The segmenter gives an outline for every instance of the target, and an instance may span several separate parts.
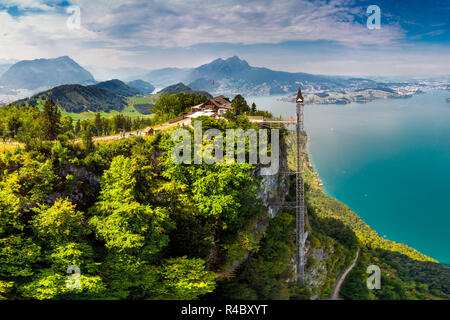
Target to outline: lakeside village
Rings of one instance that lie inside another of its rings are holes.
[[[215,119],[218,119],[224,115],[227,111],[232,110],[231,101],[228,97],[222,95],[220,96],[214,97],[210,99],[204,103],[191,107],[191,111],[179,117],[169,120],[169,122],[177,122],[186,119],[189,125],[193,118],[194,119],[202,116],[206,116],[211,117]]]

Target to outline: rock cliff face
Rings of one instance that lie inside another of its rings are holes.
[[[315,268],[310,268],[308,273],[305,274],[305,282],[311,287],[319,287],[322,282],[326,280],[327,270],[326,266],[324,262],[333,252],[332,248],[319,247],[317,248],[313,248],[309,253],[309,258],[314,259],[313,261],[317,264]]]
[[[336,270],[340,268],[337,262],[340,258],[332,242],[318,245],[311,239],[312,228],[309,221],[308,216],[305,216],[305,234],[301,240],[305,247],[303,261],[305,261],[305,284],[309,291],[311,299],[319,299],[329,296],[325,289],[334,283]],[[262,237],[271,220],[275,218],[283,210],[288,209],[284,205],[287,200],[292,185],[295,181],[292,176],[284,174],[287,163],[287,153],[286,146],[281,145],[280,154],[280,170],[275,175],[263,176],[260,173],[260,167],[255,168],[254,175],[260,179],[258,194],[264,205],[267,210],[267,214],[256,221],[253,230],[256,237]],[[249,256],[249,251],[241,258],[235,261],[224,271],[219,274],[220,279],[226,277],[233,273],[238,267],[247,260]],[[290,263],[292,270],[292,277],[287,280],[289,282],[295,282],[296,256],[294,251]],[[295,228],[291,232],[294,240]]]
[[[319,299],[327,296],[323,289],[333,282],[336,270],[336,265],[335,260],[339,258],[336,252],[334,245],[330,243],[315,246],[308,237],[313,232],[307,215],[305,218],[305,232],[301,240],[305,248],[304,253],[303,261],[305,261],[305,284],[311,293],[311,299]],[[282,209],[290,189],[290,184],[295,183],[295,180],[284,174],[287,163],[287,148],[282,146],[282,150],[280,150],[280,169],[277,174],[270,176],[261,176],[259,195],[268,213],[264,220],[258,222],[255,229],[259,232],[263,232],[269,223],[270,219],[274,219]],[[290,262],[293,272],[293,278],[287,281],[295,281],[296,258],[294,253]],[[257,168],[256,172],[258,175],[259,171]]]
[[[263,202],[268,211],[269,218],[273,219],[281,209],[286,197],[289,192],[289,187],[288,176],[282,173],[283,168],[286,168],[287,162],[287,153],[284,147],[280,152],[280,169],[275,175],[261,176],[259,170],[257,170],[257,174],[261,179],[259,192],[259,196]]]

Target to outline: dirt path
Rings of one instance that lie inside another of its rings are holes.
[[[139,130],[139,135],[137,130],[130,132],[126,132],[124,136],[117,134],[109,136],[105,136],[93,137],[92,141],[96,142],[101,141],[105,141],[118,140],[132,137],[141,136],[145,136],[145,130],[152,128],[156,131],[164,131],[180,125],[184,124],[190,120],[188,119],[183,119],[183,120],[172,123],[165,123],[154,126],[152,126],[142,129]],[[75,143],[80,143],[82,139],[76,139],[72,141]]]
[[[139,130],[139,135],[137,130],[130,132],[126,132],[124,136],[117,134],[109,136],[105,136],[93,137],[94,142],[106,141],[117,140],[134,137],[139,136],[145,136],[145,130],[151,128],[152,128],[156,131],[163,131],[168,130],[179,125],[183,125],[191,119],[184,119],[173,123],[165,123],[154,126],[152,126]],[[11,150],[18,146],[23,147],[24,145],[23,143],[15,142],[10,142],[12,143],[6,142],[4,143],[0,140],[0,152],[7,150]],[[82,140],[79,138],[71,141],[74,143],[80,143]]]
[[[336,283],[334,291],[331,297],[331,300],[337,300],[339,295],[339,291],[341,287],[341,286],[349,272],[352,270],[356,263],[359,256],[360,250],[360,248],[358,248],[358,250],[356,254],[356,256],[353,262],[344,272],[340,278]]]
[[[126,131],[125,136],[121,137],[120,134],[113,135],[109,136],[95,137],[94,136],[93,141],[102,141],[119,140],[125,138],[127,138],[139,136],[145,136],[145,130],[149,128],[153,128],[156,131],[164,131],[185,123],[189,121],[189,119],[184,119],[182,120],[177,122],[171,123],[165,123],[154,126],[151,126],[144,129],[139,130],[140,134],[138,136],[137,131],[127,132]],[[77,142],[81,141],[77,138]]]
[[[4,143],[0,141],[0,152],[2,152],[6,150],[12,150],[19,146],[19,147],[23,147],[24,145],[23,143],[15,142],[10,142],[12,143],[6,142]]]

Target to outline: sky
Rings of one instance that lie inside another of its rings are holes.
[[[224,1],[200,0],[81,0],[59,1],[23,0],[0,0],[0,64],[40,58],[52,58],[67,55],[92,72],[98,79],[164,67],[195,67],[218,58],[225,58],[236,55],[248,61],[251,65],[286,71],[336,75],[378,76],[431,76],[450,75],[450,0],[378,0],[336,0],[320,1],[298,0],[230,0]],[[372,4],[380,8],[380,24],[378,29],[368,28],[367,21],[374,13],[366,11]]]

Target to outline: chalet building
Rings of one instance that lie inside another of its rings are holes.
[[[203,112],[211,114],[218,116],[220,116],[226,113],[226,111],[231,110],[232,108],[230,99],[222,95],[221,96],[215,97],[210,99],[206,102],[202,104],[194,106],[191,108],[191,112],[194,114],[198,112]]]

